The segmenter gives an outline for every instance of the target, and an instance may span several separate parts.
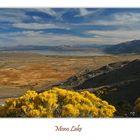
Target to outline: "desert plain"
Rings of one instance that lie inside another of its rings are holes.
[[[10,52],[6,53],[6,52],[2,53],[1,51],[0,56],[0,104],[2,104],[5,100],[5,99],[13,97],[17,97],[23,94],[26,90],[30,89],[39,90],[44,90],[48,87],[52,85],[60,82],[65,80],[73,75],[82,71],[86,69],[97,69],[101,67],[110,63],[122,61],[131,61],[136,59],[140,59],[140,55],[133,54],[125,55],[115,55],[93,56],[56,56],[46,55],[34,53],[16,52]]]

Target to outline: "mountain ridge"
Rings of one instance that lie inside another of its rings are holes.
[[[108,46],[103,49],[105,53],[112,54],[125,54],[129,53],[127,54],[132,53],[140,54],[140,40],[133,40],[131,41],[124,42],[114,45]]]
[[[25,46],[20,46],[6,47],[2,47],[1,46],[0,51],[55,51],[60,53],[62,51],[66,52],[71,51],[75,52],[77,51],[86,52],[84,53],[89,52],[100,53],[106,55],[114,55],[131,54],[140,54],[140,40],[131,40],[133,41],[129,41],[120,43],[113,45],[104,45],[90,44],[84,45],[66,45],[50,46],[45,45],[43,46],[31,46],[33,45]]]

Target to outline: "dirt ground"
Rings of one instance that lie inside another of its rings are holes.
[[[42,87],[43,86],[48,86],[55,83],[62,81],[71,76],[83,70],[89,68],[96,69],[107,64],[119,61],[124,61],[129,60],[140,59],[140,55],[131,55],[109,56],[91,56],[87,57],[63,56],[49,56],[37,54],[27,53],[0,53],[0,103],[2,103],[6,98],[15,97],[22,95],[26,90],[31,89],[38,89]]]

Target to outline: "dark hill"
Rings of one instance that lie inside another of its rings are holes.
[[[140,53],[140,40],[134,40],[132,41],[126,42],[114,45],[109,46],[104,48],[104,52],[108,54],[121,54],[136,53]]]
[[[122,62],[112,63],[102,67],[96,70],[91,70],[87,69],[83,71],[82,72],[75,75],[69,78],[65,81],[60,84],[57,85],[62,86],[66,88],[72,88],[77,89],[92,88],[98,86],[99,86],[97,82],[97,84],[95,83],[94,82],[95,86],[94,87],[92,82],[91,84],[90,81],[97,78],[98,77],[105,75],[110,72],[118,69],[128,64],[130,62],[128,61],[124,61]],[[86,84],[84,83],[89,82]]]
[[[140,60],[133,60],[135,61],[127,62],[128,61],[123,62],[113,63],[100,68],[101,69],[93,70],[88,70],[83,72],[68,79],[62,83],[58,85],[54,85],[56,86],[60,86],[64,88],[70,88],[76,90],[88,90],[93,92],[98,96],[106,100],[117,107],[119,117],[120,116],[125,116],[123,115],[131,116],[132,109],[135,101],[139,96],[140,98]]]
[[[140,78],[140,61],[138,60],[133,61],[126,64],[128,65],[120,65],[120,67],[118,68],[112,68],[112,70],[105,72],[107,70],[105,69],[104,73],[101,74],[96,76],[97,77],[91,78],[85,81],[81,84],[78,86],[74,88],[77,89],[84,89],[102,86],[107,85],[112,85],[125,81],[123,82],[128,81],[132,81],[136,80]],[[105,67],[100,68],[102,69]]]

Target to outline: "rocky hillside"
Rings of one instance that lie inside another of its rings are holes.
[[[122,62],[118,62],[109,64],[102,67],[96,70],[89,69],[85,69],[85,70],[69,78],[65,81],[57,85],[62,86],[68,88],[78,89],[82,89],[93,88],[99,86],[101,85],[98,85],[97,80],[95,84],[94,82],[95,85],[92,85],[94,84],[90,82],[91,80],[95,80],[98,77],[105,75],[114,70],[116,70],[128,64],[130,62],[128,61],[124,61]],[[89,83],[87,85],[86,82],[87,82],[89,81]]]
[[[126,61],[114,63],[104,66],[99,69],[95,70],[86,70],[82,72],[81,73],[71,77],[62,83],[54,86],[60,86],[60,87],[72,89],[77,90],[88,90],[96,93],[96,95],[106,100],[110,103],[116,106],[119,111],[118,115],[122,116],[127,115],[127,116],[131,115],[133,105],[135,101],[140,95],[140,84],[139,86],[140,80],[140,60],[135,60],[130,62]]]

